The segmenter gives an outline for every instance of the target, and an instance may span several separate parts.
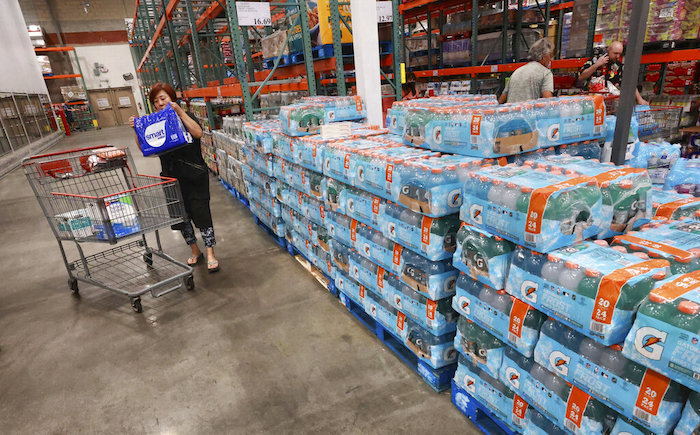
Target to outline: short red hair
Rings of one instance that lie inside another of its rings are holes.
[[[157,94],[161,91],[165,91],[173,102],[177,102],[177,96],[175,91],[172,86],[166,83],[158,82],[160,83],[153,84],[149,93],[149,100],[151,104],[154,104],[154,100]]]

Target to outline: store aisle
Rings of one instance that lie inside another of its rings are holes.
[[[144,314],[133,314],[127,298],[81,284],[81,300],[72,297],[66,283],[67,276],[53,235],[21,170],[17,170],[0,182],[0,227],[3,233],[0,297],[0,425],[5,433],[87,432],[200,433],[422,433],[479,433],[450,402],[449,393],[436,394],[359,323],[253,221],[252,215],[212,178],[212,209],[222,272],[208,275],[202,265],[195,271],[195,292],[179,291],[158,299],[143,296]],[[57,147],[68,149],[108,143],[118,146],[131,145],[134,157],[138,154],[129,128],[113,128],[66,137]],[[188,251],[179,234],[168,230],[161,233],[167,252],[184,261]],[[158,160],[135,157],[140,173],[158,174]]]

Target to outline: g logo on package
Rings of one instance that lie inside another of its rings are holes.
[[[330,109],[327,113],[327,114],[329,121],[334,121],[336,117],[335,114],[335,112],[331,110]]]
[[[456,208],[460,207],[462,203],[461,189],[455,189],[448,193],[447,202],[449,207]]]
[[[521,294],[523,297],[522,299],[529,302],[536,303],[537,301],[537,296],[538,284],[529,280],[525,280],[521,285]]]
[[[351,212],[354,212],[354,200],[352,199],[348,199],[347,205],[347,209]]]
[[[165,143],[166,137],[166,118],[164,120],[157,122],[146,127],[144,133],[144,137],[149,146],[156,148],[160,147]]]
[[[470,217],[473,222],[477,224],[482,224],[483,222],[483,208],[480,204],[475,204],[471,206],[470,211]]]
[[[470,375],[465,375],[463,381],[465,389],[469,392],[473,394],[475,393],[476,382],[475,382],[474,378]]]
[[[363,246],[363,248],[365,255],[369,257],[371,253],[371,248],[369,244],[365,243]]]
[[[551,367],[555,372],[559,373],[564,376],[567,376],[568,374],[570,359],[567,355],[559,351],[553,351],[549,356],[549,362]]]
[[[554,142],[559,141],[560,137],[560,128],[559,124],[553,124],[548,128],[547,132],[547,136],[548,140]]]
[[[362,184],[364,181],[365,177],[364,168],[363,166],[359,166],[357,169],[357,178]]]
[[[395,238],[396,236],[396,224],[392,222],[389,222],[387,226],[387,229],[391,237]]]
[[[458,301],[458,307],[464,312],[466,316],[470,316],[470,306],[471,302],[470,299],[464,296],[461,296]]]
[[[513,367],[507,367],[505,370],[506,380],[513,386],[515,390],[519,390],[520,388],[520,378],[521,376],[518,370],[517,370]]]
[[[438,126],[433,129],[432,137],[434,142],[434,144],[439,145],[442,143],[443,139],[440,126]]]
[[[664,346],[668,333],[652,327],[643,327],[638,329],[635,334],[634,343],[635,349],[643,356],[652,360],[660,360],[664,350]]]
[[[446,348],[443,354],[443,359],[447,362],[451,361],[457,358],[457,351],[452,347]]]
[[[397,117],[395,116],[391,116],[391,126],[394,128],[398,127],[397,126]]]
[[[445,280],[444,286],[444,290],[448,293],[450,293],[454,292],[456,281],[456,276],[451,276]]]
[[[344,283],[342,278],[339,278],[337,282],[338,288],[342,290],[344,289],[344,285],[343,285]]]

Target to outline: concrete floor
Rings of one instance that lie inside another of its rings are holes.
[[[72,298],[66,283],[67,276],[54,238],[21,169],[0,180],[0,225],[3,237],[0,297],[0,429],[1,433],[366,433],[478,433],[474,426],[450,403],[449,393],[437,394],[376,339],[287,254],[255,224],[248,210],[236,201],[212,178],[212,209],[222,272],[207,275],[202,265],[195,271],[195,292],[178,291],[157,299],[144,295],[142,315],[132,312],[128,299],[81,283],[81,299]],[[68,149],[100,144],[129,145],[136,156],[133,134],[128,128],[113,128],[66,137],[55,148]],[[184,261],[189,251],[178,233],[166,230],[161,233],[167,252]],[[136,157],[140,173],[158,174],[159,160]]]

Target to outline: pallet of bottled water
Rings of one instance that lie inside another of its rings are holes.
[[[494,235],[482,229],[463,222],[456,236],[456,249],[452,260],[455,267],[471,278],[495,289],[504,289],[506,277],[515,245],[499,236]]]
[[[678,220],[687,217],[694,217],[695,213],[700,209],[700,197],[696,197],[688,194],[683,194],[670,190],[663,190],[655,186],[650,192],[652,207],[653,219],[658,220],[666,219],[673,220]]]
[[[650,197],[652,185],[645,168],[618,167],[610,163],[601,163],[597,160],[587,160],[581,157],[574,157],[562,154],[524,162],[526,166],[572,177],[589,176],[595,178],[602,195],[602,231],[596,237],[601,238],[607,238],[630,231],[648,222],[652,216],[652,202]]]
[[[628,359],[622,353],[622,348],[618,345],[607,347],[551,319],[546,321],[542,327],[539,340],[535,349],[534,358],[535,362],[601,401],[614,410],[637,422],[655,433],[668,433],[679,419],[688,391],[684,386],[655,371]]]
[[[296,103],[280,108],[279,117],[279,124],[282,132],[290,136],[297,136],[310,135],[319,133],[321,125],[341,121],[355,121],[364,119],[367,115],[366,108],[360,96],[336,97],[318,97],[303,97]]]
[[[394,102],[391,108],[387,111],[386,126],[392,134],[403,135],[404,133],[406,115],[409,110],[415,108],[433,108],[460,107],[464,108],[478,106],[493,106],[497,105],[497,100],[495,95],[474,95],[466,94],[464,95],[442,96],[412,100],[398,101]],[[416,146],[421,146],[423,143],[411,143]]]
[[[520,247],[516,248],[506,284],[507,292],[557,320],[605,345],[612,345],[624,340],[633,322],[637,307],[654,286],[656,281],[663,278],[669,266],[668,261],[659,259],[650,260],[609,247],[604,240],[594,242],[584,242],[543,254]]]
[[[501,167],[490,167],[471,173],[464,187],[460,217],[462,221],[481,228],[516,243],[541,252],[546,252],[584,240],[599,234],[603,228],[602,195],[595,178],[588,176],[571,176],[555,171],[549,172],[527,166],[508,165]]]
[[[639,308],[635,321],[624,342],[623,355],[630,359],[646,366],[696,391],[700,391],[700,348],[698,344],[700,340],[700,269],[689,273],[672,276],[657,284],[644,300]]]
[[[482,328],[500,342],[509,345],[527,357],[531,356],[538,340],[540,328],[546,316],[521,300],[507,293],[503,290],[496,290],[470,278],[463,273],[457,281],[456,293],[452,301],[453,307],[462,317],[459,322],[459,330],[463,336],[470,337],[471,332],[477,335],[481,332],[471,327],[469,331],[462,329],[463,319],[470,321]],[[485,347],[477,346],[476,353],[489,361],[489,353],[493,347]],[[500,365],[500,358],[495,362],[490,363],[492,368],[499,369],[495,364]]]

